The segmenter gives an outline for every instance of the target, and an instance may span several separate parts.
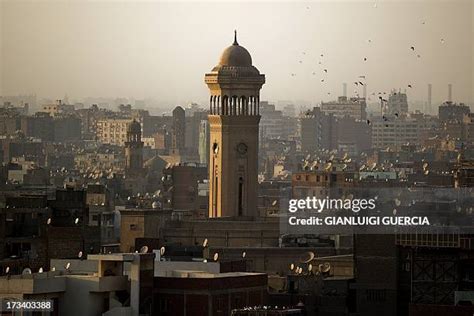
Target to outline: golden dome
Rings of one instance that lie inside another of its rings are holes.
[[[245,67],[252,67],[252,59],[250,53],[243,47],[238,44],[236,31],[235,30],[234,42],[231,46],[227,47],[223,52],[220,58],[219,65],[217,66],[224,66]]]

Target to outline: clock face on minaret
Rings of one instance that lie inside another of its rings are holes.
[[[220,58],[218,65],[205,75],[205,81],[210,91],[209,117],[210,135],[209,182],[209,217],[216,217],[257,216],[258,164],[258,140],[260,115],[259,110],[260,90],[265,81],[265,76],[253,65],[250,53],[237,43],[237,35],[235,32],[233,44],[225,49]]]

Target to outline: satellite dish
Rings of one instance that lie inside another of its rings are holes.
[[[163,256],[165,252],[165,248],[163,245],[160,249],[160,255]]]
[[[203,262],[206,263],[207,263],[207,259],[204,259]]]
[[[216,262],[218,260],[219,256],[220,255],[216,252],[213,257],[213,260]]]
[[[75,218],[75,219],[74,223],[77,224],[79,223],[79,218]]]
[[[277,200],[275,200],[272,202],[272,206],[276,206],[277,204]]]
[[[304,255],[300,257],[300,262],[303,263],[308,263],[312,261],[315,257],[315,256],[314,252],[310,251],[309,251],[304,254]]]
[[[51,223],[51,218],[48,218],[46,223],[48,224],[46,225],[50,225]]]
[[[69,262],[65,265],[65,269],[68,270],[70,269],[71,263]]]
[[[53,272],[57,269],[54,267],[55,266],[51,267],[51,271]]]
[[[41,266],[38,271],[38,273],[43,273],[43,269]]]
[[[396,207],[397,205],[397,207],[401,205],[401,201],[397,198],[394,200]]]
[[[5,272],[7,275],[10,271],[10,267],[8,265],[5,270]]]
[[[22,275],[25,275],[32,274],[32,270],[29,268],[25,268],[24,270],[23,268]]]
[[[203,242],[202,246],[204,247],[204,248],[208,246],[208,239],[206,238]]]
[[[320,271],[323,273],[329,273],[330,269],[331,271],[331,266],[329,262],[325,262],[325,263],[320,265]]]
[[[295,266],[292,262],[290,265],[290,269],[292,272],[295,268]]]
[[[312,264],[310,263],[308,266],[308,271],[311,272],[313,268]]]
[[[81,251],[79,251],[78,256],[78,258],[82,258],[83,254],[83,252]]]
[[[393,215],[396,215],[397,214],[397,210],[395,209],[392,211]]]
[[[245,250],[242,254],[242,258],[245,258],[246,257],[246,253]]]
[[[148,246],[144,245],[146,246],[143,246],[141,247],[139,252],[143,254],[148,252]]]

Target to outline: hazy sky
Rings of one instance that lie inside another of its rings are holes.
[[[426,100],[427,83],[433,83],[433,100],[446,100],[448,83],[453,83],[454,101],[473,102],[473,1],[359,1],[279,2],[223,1],[217,2],[179,1],[18,1],[0,0],[1,38],[0,73],[0,94],[36,93],[40,97],[60,98],[66,93],[73,99],[90,96],[146,98],[150,97],[176,104],[191,101],[206,102],[208,93],[203,76],[216,64],[223,49],[233,42],[233,29],[238,29],[239,43],[248,49],[252,56],[254,65],[266,76],[267,81],[262,90],[262,100],[307,100],[314,103],[335,98],[342,93],[342,82],[348,82],[348,94],[353,94],[358,76],[366,76],[369,94],[394,88],[408,89],[410,99]]]

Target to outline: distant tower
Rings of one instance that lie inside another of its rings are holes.
[[[427,107],[427,111],[425,112],[430,113],[431,113],[432,109],[432,84],[428,84],[428,96]]]
[[[238,44],[236,32],[233,44],[225,49],[221,56],[219,64],[205,75],[205,81],[210,90],[210,113],[208,117],[210,128],[209,189],[209,217],[240,216],[257,216],[258,162],[258,141],[260,114],[259,103],[260,90],[265,81],[265,76],[253,65],[251,56],[247,50]]]
[[[135,175],[140,174],[143,169],[143,146],[144,144],[141,140],[141,124],[134,119],[129,125],[127,131],[127,140],[125,143],[126,169],[126,173],[130,175]]]
[[[172,152],[175,154],[182,154],[185,147],[185,111],[182,107],[178,106],[172,112],[173,121],[172,130]]]
[[[343,96],[346,97],[347,97],[347,83],[343,83]]]
[[[446,101],[451,102],[452,102],[452,84],[448,84],[448,100]]]

